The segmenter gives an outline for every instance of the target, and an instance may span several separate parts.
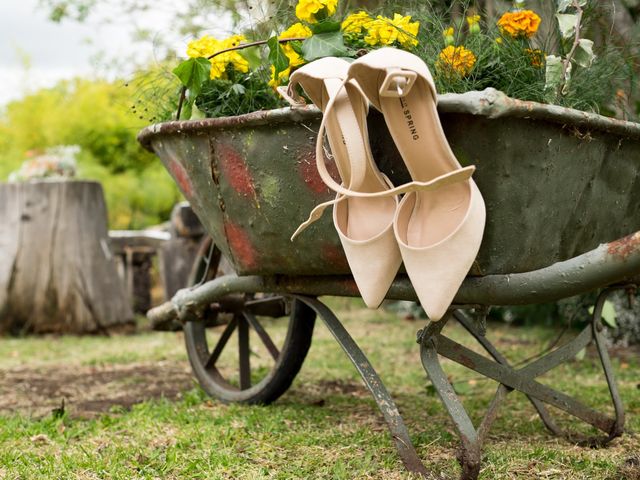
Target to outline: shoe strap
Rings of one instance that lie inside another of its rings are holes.
[[[307,104],[303,96],[299,95],[295,89],[290,89],[284,86],[279,86],[275,88],[277,92],[292,108],[297,108],[306,106]]]
[[[308,219],[299,226],[291,237],[291,241],[309,226],[320,219],[327,207],[334,205],[348,197],[369,198],[378,198],[389,197],[415,191],[424,191],[435,190],[456,183],[468,180],[474,174],[475,166],[468,166],[444,174],[426,182],[418,181],[413,181],[400,186],[377,192],[364,192],[356,191],[339,184],[333,179],[328,171],[324,151],[324,139],[328,114],[333,110],[338,93],[353,79],[347,76],[336,89],[331,88],[330,97],[325,109],[317,136],[316,147],[316,164],[320,177],[327,186],[338,194],[336,199],[319,204],[311,212]],[[355,178],[362,178],[366,170],[367,153],[360,134],[360,141],[349,141],[347,136],[350,132],[361,131],[354,114],[352,119],[348,119],[337,116],[344,138],[350,160],[351,176],[349,184],[353,186]]]
[[[418,191],[433,190],[448,185],[466,180],[470,178],[475,170],[475,166],[464,167],[444,174],[426,182],[418,181],[413,181],[391,189],[378,192],[361,192],[346,188],[338,183],[332,178],[327,169],[323,146],[327,115],[333,108],[336,96],[334,95],[328,103],[317,135],[316,150],[316,163],[318,171],[324,183],[332,190],[338,193],[349,197],[370,198],[378,198],[392,196],[414,191]],[[342,83],[342,87],[351,79],[348,76]]]
[[[415,181],[381,192],[366,195],[371,198],[389,197],[403,193],[434,190],[470,179],[475,170],[475,166],[468,166],[447,173],[427,182],[421,182]],[[309,226],[319,220],[327,207],[331,206],[347,198],[354,196],[365,196],[360,192],[354,192],[359,195],[347,195],[338,193],[336,199],[319,204],[311,211],[307,220],[298,227],[291,237],[291,241]]]
[[[332,121],[337,121],[342,137],[334,140],[343,142],[348,158],[337,167],[342,177],[341,183],[355,189],[364,182],[369,161],[368,142],[361,128],[361,121],[366,122],[367,103],[362,92],[354,82],[349,83],[344,78],[346,71],[336,73],[329,70],[318,68],[313,64],[308,64],[295,71],[292,75],[288,87],[278,87],[277,91],[293,108],[306,105],[304,98],[297,93],[296,87],[300,85],[307,93],[313,91],[312,101],[323,110],[323,120],[330,117],[330,112],[334,109],[338,95],[345,89],[348,93],[347,98],[350,103],[351,108],[342,109],[339,115],[333,115]],[[324,156],[324,134],[319,139],[319,144]],[[362,113],[357,111],[361,106],[358,102],[362,103],[365,107]],[[324,91],[329,101],[323,106]],[[362,121],[357,117],[359,113],[363,116]],[[327,176],[332,179],[327,171]]]

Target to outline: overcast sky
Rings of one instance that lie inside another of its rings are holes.
[[[100,25],[90,20],[82,25],[68,20],[59,25],[48,20],[46,9],[38,6],[38,0],[0,0],[0,106],[44,86],[50,86],[60,79],[78,76],[105,75],[104,69],[96,68],[91,59],[99,52],[104,52],[107,58],[134,51],[140,60],[153,58],[153,48],[151,43],[137,44],[134,50],[129,41],[130,25]],[[155,35],[173,35],[173,44],[177,50],[184,50],[187,39],[177,38],[171,28],[171,16],[159,9],[139,16],[135,19],[137,26],[150,29]],[[28,59],[31,68],[26,72],[24,59]],[[129,72],[119,71],[120,76],[126,76]]]

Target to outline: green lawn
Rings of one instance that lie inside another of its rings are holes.
[[[409,479],[398,459],[384,423],[354,369],[322,324],[318,322],[310,354],[291,390],[270,407],[224,405],[207,397],[192,381],[181,333],[147,333],[129,336],[0,340],[0,479],[173,479],[351,478]],[[640,450],[640,361],[636,351],[620,351],[613,362],[627,411],[627,433],[604,449],[584,449],[548,435],[527,399],[518,393],[511,394],[492,430],[484,455],[482,479],[640,479],[637,454]],[[368,356],[399,404],[419,453],[429,468],[455,479],[458,471],[455,456],[457,442],[453,427],[421,369],[415,335],[422,321],[409,322],[391,313],[364,310],[355,302],[332,299],[331,303]],[[597,368],[595,353],[590,350],[584,359],[556,369],[542,380],[569,393],[579,394],[590,405],[608,409],[606,388]],[[514,362],[527,357],[554,340],[557,330],[490,325],[489,336]],[[495,389],[495,383],[479,379],[471,371],[444,363],[475,420],[480,418]],[[446,329],[451,336],[470,344],[461,328],[453,324]],[[64,413],[60,414],[62,397],[65,401]]]

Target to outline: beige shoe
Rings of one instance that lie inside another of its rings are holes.
[[[319,217],[326,207],[333,205],[333,220],[355,281],[363,299],[369,308],[377,308],[383,300],[395,276],[402,261],[393,229],[393,221],[398,204],[398,195],[374,195],[389,190],[392,185],[373,162],[369,146],[366,119],[369,104],[355,82],[345,82],[349,63],[343,59],[330,57],[317,60],[298,69],[292,75],[285,99],[299,103],[294,87],[299,84],[316,106],[324,112],[317,148],[321,153],[318,159],[325,168],[323,146],[325,128],[330,148],[342,181],[343,192],[337,194],[336,199],[315,208],[310,219],[299,227],[293,235],[292,239]],[[371,198],[350,196],[351,192],[374,194]]]
[[[406,270],[422,305],[431,320],[438,320],[444,316],[477,255],[482,239],[485,222],[485,207],[483,199],[474,181],[469,177],[475,167],[462,168],[448,144],[437,113],[435,85],[427,66],[420,58],[408,52],[391,48],[383,48],[369,53],[353,62],[348,70],[348,78],[354,79],[374,106],[383,113],[389,130],[414,181],[406,187],[408,192],[401,201],[394,220],[394,229]],[[431,182],[436,188],[423,188]]]

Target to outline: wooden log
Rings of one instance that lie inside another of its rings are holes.
[[[89,333],[104,332],[133,323],[133,314],[122,282],[110,251],[107,224],[107,212],[100,183],[81,181],[43,181],[39,182],[0,185],[0,333]]]
[[[164,289],[165,300],[170,300],[178,290],[187,286],[189,276],[199,249],[200,242],[204,234],[204,229],[200,221],[186,201],[174,206],[171,215],[169,230],[172,238],[161,246],[158,251],[161,276]]]

